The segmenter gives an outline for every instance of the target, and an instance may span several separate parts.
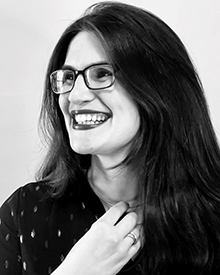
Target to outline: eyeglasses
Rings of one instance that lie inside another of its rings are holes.
[[[50,81],[53,92],[57,94],[61,94],[69,92],[74,88],[75,82],[78,76],[82,75],[84,79],[84,81],[87,87],[92,90],[103,89],[107,88],[113,85],[115,81],[115,75],[113,66],[107,63],[102,63],[93,65],[87,67],[83,70],[63,69],[54,71],[50,76]]]

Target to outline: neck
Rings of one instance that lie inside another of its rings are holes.
[[[112,206],[117,203],[121,201],[125,201],[129,204],[131,208],[137,206],[138,186],[137,179],[136,175],[126,167],[108,168],[112,166],[103,164],[100,158],[96,156],[92,156],[91,167],[88,174],[88,179],[93,190],[102,202],[106,210],[107,210]]]

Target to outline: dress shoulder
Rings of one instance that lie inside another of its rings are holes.
[[[32,211],[37,211],[35,210],[33,205],[37,205],[37,202],[43,198],[46,193],[46,189],[44,185],[40,183],[28,183],[14,191],[9,197],[2,205],[0,208],[0,274],[14,274],[15,269],[17,274],[21,274],[23,268],[24,263],[22,261],[20,244],[22,241],[22,236],[20,233],[20,222],[26,211],[31,211],[29,208],[32,204]]]
[[[9,216],[13,217],[15,218],[14,222],[15,220],[16,222],[16,216],[18,216],[18,214],[23,214],[18,212],[21,208],[22,204],[23,206],[24,204],[27,209],[29,203],[33,204],[34,202],[38,202],[46,198],[47,194],[47,188],[45,184],[40,182],[32,182],[20,187],[14,191],[2,205],[0,208],[0,219],[5,218],[8,220]]]
[[[39,200],[43,193],[45,194],[45,187],[41,184],[34,182],[33,183],[29,183],[16,189],[5,201],[0,208],[0,221],[5,220],[9,220],[9,217],[16,218],[19,207],[20,209],[20,204],[25,201],[27,202],[31,200]],[[16,220],[17,219],[13,220],[16,221]]]
[[[29,183],[17,189],[3,204],[0,209],[0,275],[13,275],[16,269],[16,275],[26,274],[50,274],[64,259],[72,247],[88,230],[91,226],[103,213],[104,209],[100,202],[89,188],[88,183],[81,181],[81,192],[77,193],[71,189],[61,198],[55,198],[50,195],[50,187],[44,182]]]

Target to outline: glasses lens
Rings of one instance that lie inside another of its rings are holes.
[[[114,70],[112,66],[110,65],[96,65],[87,69],[85,73],[86,78],[88,86],[92,89],[95,89],[106,88],[112,85],[114,81],[115,77],[114,74]]]
[[[73,71],[67,70],[59,70],[52,73],[50,78],[51,80],[51,84],[52,88],[55,93],[60,94],[68,92],[71,90],[74,84],[75,80],[75,76]]]

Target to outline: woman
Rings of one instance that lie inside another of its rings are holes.
[[[174,32],[161,20],[147,11],[123,3],[105,2],[90,7],[84,15],[66,29],[55,48],[48,67],[41,116],[42,127],[48,142],[49,150],[38,176],[37,183],[31,183],[17,190],[2,206],[0,214],[0,274],[31,274],[48,274],[61,275],[76,274],[91,275],[102,274],[108,275],[121,274],[219,274],[220,252],[220,164],[220,152],[209,116],[202,86],[183,44]]]

